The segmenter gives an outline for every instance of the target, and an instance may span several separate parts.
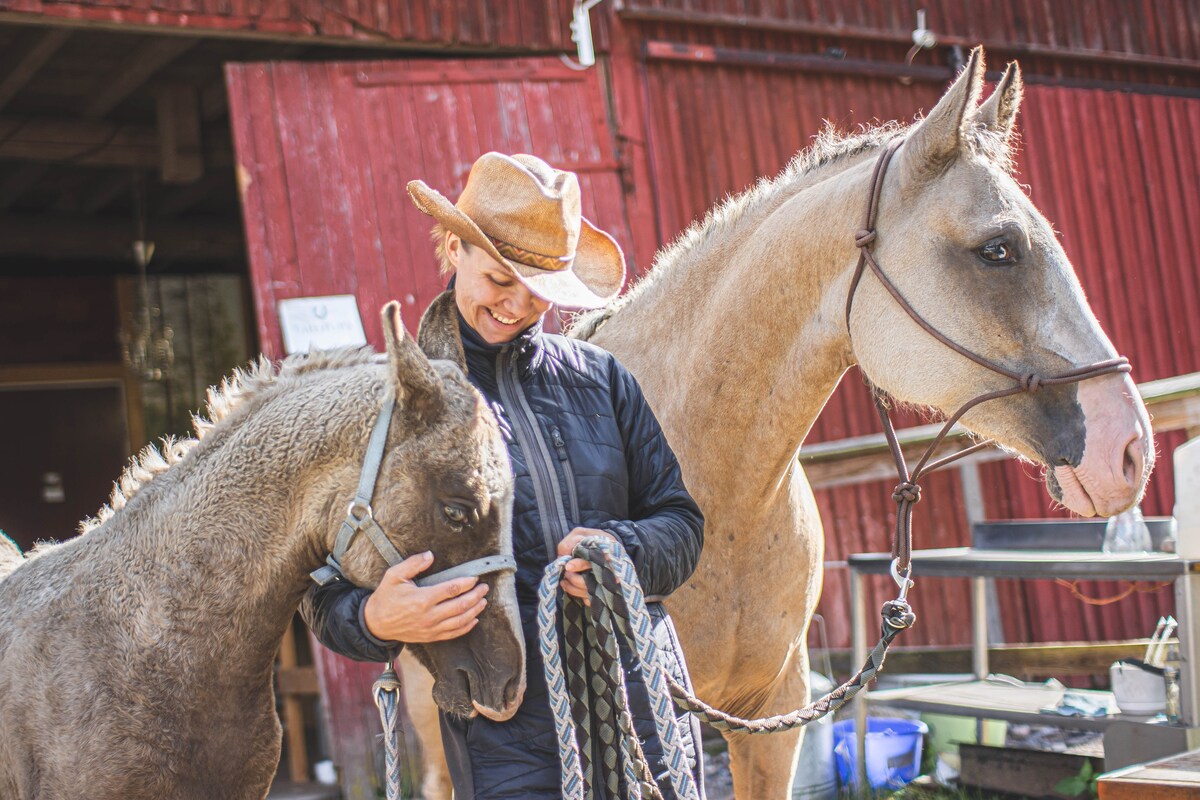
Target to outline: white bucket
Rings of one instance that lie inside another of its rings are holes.
[[[837,772],[834,759],[833,718],[830,714],[806,726],[792,789],[792,800],[834,800],[838,794]],[[813,699],[820,698],[835,688],[834,681],[819,673],[810,672],[810,692]]]
[[[1175,496],[1174,515],[1177,521],[1177,534],[1176,553],[1182,558],[1192,560],[1200,559],[1200,437],[1192,439],[1176,448],[1173,455],[1175,478]]]
[[[1144,716],[1152,716],[1166,711],[1167,701],[1165,680],[1160,672],[1125,662],[1114,662],[1110,668],[1110,677],[1114,698],[1120,711],[1125,714]]]

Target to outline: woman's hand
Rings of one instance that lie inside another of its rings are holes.
[[[412,556],[388,569],[377,588],[367,599],[363,613],[368,631],[379,640],[409,643],[424,643],[452,639],[463,635],[474,627],[487,604],[484,598],[489,589],[487,584],[479,583],[478,577],[464,577],[427,587],[418,587],[412,580],[432,564],[434,556],[427,552]]]
[[[574,558],[566,563],[560,585],[565,593],[584,601],[585,605],[590,606],[590,599],[585,581],[581,573],[589,571],[592,565],[587,561],[579,558]],[[619,541],[616,536],[609,532],[597,529],[577,527],[558,543],[557,552],[559,556],[570,555],[578,544],[586,537],[602,536],[607,537],[615,541]]]

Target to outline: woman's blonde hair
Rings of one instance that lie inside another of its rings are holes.
[[[446,251],[446,235],[449,231],[439,222],[431,228],[431,237],[435,245],[435,254],[439,267],[439,274],[444,277],[454,271],[454,267],[449,261]],[[470,252],[471,245],[464,239],[459,238],[464,253]]]

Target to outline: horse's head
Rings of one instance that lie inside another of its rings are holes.
[[[396,303],[390,303],[383,312],[390,376],[398,402],[372,504],[375,519],[404,556],[428,550],[435,555],[431,573],[496,554],[511,556],[513,483],[507,451],[494,417],[479,394],[465,379],[465,364],[429,358],[403,328]],[[512,574],[504,571],[480,576],[491,587],[477,625],[462,637],[448,641],[407,646],[434,675],[434,699],[445,711],[466,717],[479,713],[498,721],[510,718],[521,702],[525,689],[524,651]],[[349,579],[360,585],[376,586],[387,566],[364,536],[359,536],[340,564]]]
[[[991,97],[979,104],[984,71],[982,50],[975,50],[961,75],[928,116],[909,129],[886,174],[881,193],[874,255],[884,271],[920,316],[952,341],[1014,373],[1051,376],[1118,355],[1092,313],[1072,267],[1051,226],[1030,201],[1010,172],[1010,139],[1023,88],[1018,67],[1011,63]],[[1154,453],[1147,413],[1129,374],[1113,374],[985,402],[963,416],[963,425],[1044,466],[1050,494],[1083,516],[1115,514],[1138,502],[1153,465]],[[849,325],[856,358],[871,381],[902,401],[933,406],[949,414],[978,394],[1012,386],[1014,381],[980,366],[924,332],[868,271],[857,290]]]

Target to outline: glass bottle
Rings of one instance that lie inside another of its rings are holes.
[[[1134,507],[1110,518],[1107,523],[1102,548],[1103,553],[1151,552],[1153,547],[1150,533],[1139,506]]]

